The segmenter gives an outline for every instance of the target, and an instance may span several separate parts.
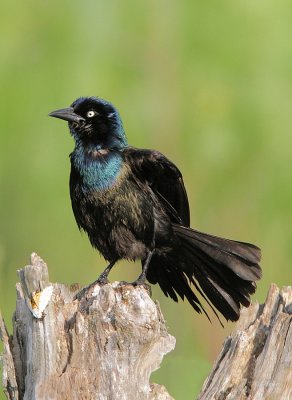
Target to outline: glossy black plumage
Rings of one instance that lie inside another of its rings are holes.
[[[70,193],[74,215],[79,228],[87,232],[92,245],[111,263],[100,277],[100,282],[105,282],[108,274],[116,261],[123,258],[132,260],[137,258],[142,260],[142,273],[135,283],[143,283],[147,277],[149,283],[158,283],[165,294],[175,300],[186,298],[197,312],[205,311],[196,293],[200,293],[216,312],[214,306],[227,319],[234,320],[238,319],[240,306],[248,306],[250,302],[250,294],[254,293],[256,287],[255,283],[261,276],[259,248],[251,244],[229,240],[210,235],[191,229],[188,199],[181,174],[177,167],[163,155],[157,151],[138,149],[128,146],[120,116],[113,105],[102,99],[93,97],[77,99],[69,108],[55,111],[49,115],[69,121],[70,134],[75,138],[75,148],[71,156]]]

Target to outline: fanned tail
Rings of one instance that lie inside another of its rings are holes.
[[[147,274],[147,278],[150,283],[158,283],[166,296],[170,296],[173,300],[178,301],[177,295],[184,299],[185,297],[197,312],[203,312],[208,316],[201,302],[192,287],[207,301],[219,319],[214,307],[228,320],[235,321],[239,318],[241,304],[247,308],[250,303],[250,295],[254,293],[256,288],[255,281],[261,278],[261,269],[259,265],[261,253],[259,248],[251,244],[225,239],[200,232],[177,224],[173,224],[173,229],[180,242],[178,247],[163,255],[155,254],[152,258]]]

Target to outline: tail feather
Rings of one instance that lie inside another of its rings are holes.
[[[258,265],[261,255],[260,249],[252,244],[234,241],[227,239],[225,239],[210,235],[175,224],[173,227],[175,232],[179,237],[183,238],[192,243],[197,247],[220,263],[220,262],[228,267],[236,274],[243,279],[253,281],[261,278],[261,271]]]
[[[217,273],[214,272],[213,265],[211,269],[207,258],[204,257],[200,254],[194,254],[194,251],[190,252],[190,251],[185,253],[188,257],[190,259],[196,263],[193,275],[206,295],[214,306],[217,308],[220,313],[224,315],[226,319],[237,320],[238,318],[240,307],[240,301],[238,301],[238,296],[234,296],[232,288],[227,286],[223,280],[221,280]],[[219,280],[220,285],[216,284]],[[214,260],[213,263],[217,263]]]
[[[200,301],[196,295],[192,290],[183,270],[177,267],[176,259],[173,253],[170,257],[169,253],[167,257],[155,255],[151,258],[151,263],[148,270],[147,278],[150,283],[159,283],[160,286],[166,297],[170,297],[177,303],[178,299],[175,293],[177,293],[182,300],[187,299],[196,312],[201,313],[203,312],[207,317],[209,319],[208,315]],[[204,294],[194,281],[195,286],[200,294],[202,295],[212,308],[213,308]],[[213,310],[216,315],[216,310]]]
[[[244,242],[232,240],[212,235],[202,232],[177,224],[173,224],[174,230],[180,232],[183,234],[196,239],[210,245],[210,246],[219,248],[220,250],[225,251],[238,256],[251,263],[258,263],[261,257],[261,250],[256,246],[252,244]]]
[[[199,249],[197,249],[189,243],[185,242],[182,247],[190,254],[186,254],[187,257],[201,264],[200,270],[204,272],[203,277],[210,276],[213,280],[221,282],[221,287],[238,297],[238,305],[241,304],[248,306],[249,304],[249,295],[255,292],[255,286],[254,282],[249,281],[245,281],[224,265],[220,264],[215,259],[210,257],[208,254],[204,253]]]
[[[209,304],[221,323],[214,307],[228,320],[234,321],[238,319],[241,305],[248,307],[250,303],[250,295],[254,293],[256,288],[255,281],[261,277],[261,269],[258,264],[261,256],[259,248],[251,244],[229,240],[210,235],[188,228],[174,224],[173,229],[179,241],[179,247],[165,254],[155,254],[152,258],[147,274],[149,282],[159,284],[166,296],[178,301],[177,293],[182,299],[186,298],[197,312],[203,312],[208,316],[201,302],[192,289],[191,284],[195,289]]]

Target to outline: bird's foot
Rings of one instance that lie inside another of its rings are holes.
[[[132,282],[132,285],[135,287],[141,286],[148,292],[150,296],[152,295],[151,286],[148,284],[147,284],[145,279],[139,279],[139,277],[136,281]]]
[[[104,271],[100,274],[99,278],[88,286],[84,287],[81,291],[74,296],[74,300],[75,299],[81,300],[82,298],[91,296],[94,290],[95,286],[100,285],[98,286],[103,286],[109,283],[108,279],[107,278],[109,273],[115,264],[116,261],[111,261]]]
[[[103,272],[95,282],[95,284],[100,284],[98,285],[102,286],[109,283],[108,277],[107,279],[108,274],[105,274]]]
[[[138,279],[132,282],[122,281],[120,281],[118,287],[130,285],[134,287],[142,286],[149,294],[150,296],[152,295],[151,286],[145,282],[145,279],[139,279],[138,277]]]
[[[123,281],[119,281],[117,287],[127,286],[128,285],[132,285],[132,283],[131,282]]]
[[[145,280],[146,279],[139,279],[138,277],[138,279],[132,282],[131,284],[134,286],[148,286]]]
[[[80,301],[84,298],[88,297],[92,289],[93,292],[94,283],[87,286],[82,289],[74,296],[74,300],[78,300]]]
[[[76,299],[80,301],[81,299],[90,297],[94,291],[94,289],[97,285],[102,286],[108,283],[106,276],[101,276],[104,274],[100,274],[102,275],[95,281],[89,285],[80,290],[74,297],[74,300],[77,300]]]

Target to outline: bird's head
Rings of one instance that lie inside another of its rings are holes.
[[[50,116],[68,121],[70,131],[76,142],[77,143],[90,144],[102,148],[121,148],[127,146],[127,141],[120,116],[116,108],[110,103],[103,99],[95,97],[81,97],[74,101],[70,107],[54,111],[49,114]]]

